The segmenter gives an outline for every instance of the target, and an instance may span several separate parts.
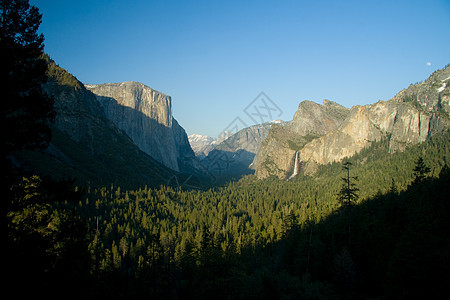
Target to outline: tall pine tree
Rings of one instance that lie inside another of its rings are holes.
[[[358,193],[359,189],[356,186],[355,182],[358,178],[355,176],[350,176],[350,169],[352,165],[350,162],[343,162],[343,169],[346,173],[346,177],[342,177],[342,185],[340,190],[338,193],[338,200],[342,207],[350,207],[354,205],[359,198]]]
[[[414,178],[413,180],[413,184],[419,184],[424,182],[428,176],[428,175],[430,172],[431,171],[429,167],[425,165],[425,163],[422,157],[420,156],[419,156],[415,163],[415,166],[413,170],[413,174]]]
[[[54,119],[55,115],[52,98],[43,93],[42,86],[47,80],[46,72],[47,68],[46,62],[43,58],[44,38],[38,31],[42,16],[36,6],[30,6],[27,0],[0,0],[0,81],[2,96],[0,103],[1,125],[1,148],[0,167],[2,176],[1,181],[1,190],[3,197],[1,204],[1,223],[2,237],[6,238],[7,230],[6,214],[11,198],[9,194],[10,187],[15,183],[14,173],[9,160],[11,154],[17,150],[42,148],[48,145],[51,137],[51,133],[48,123]]]
[[[49,145],[51,137],[50,122],[54,120],[55,114],[53,99],[43,92],[43,86],[47,80],[47,63],[44,57],[44,36],[38,32],[42,17],[37,7],[30,5],[28,0],[0,0],[0,80],[2,95],[0,103],[1,123],[1,152],[0,165],[2,177],[0,181],[2,197],[1,202],[1,221],[2,239],[8,251],[4,258],[6,267],[2,269],[8,280],[6,286],[10,289],[20,286],[15,296],[24,296],[28,293],[48,295],[69,283],[71,284],[85,276],[84,271],[75,270],[80,266],[84,266],[85,230],[83,221],[70,211],[57,210],[51,205],[56,202],[78,201],[79,194],[73,192],[72,182],[60,183],[43,180],[37,176],[30,176],[13,167],[11,158],[15,151],[42,149]]]
[[[42,16],[37,8],[29,5],[28,1],[20,0],[0,0],[0,58],[1,62],[0,77],[0,82],[2,86],[2,101],[0,102],[2,119],[2,155],[8,155],[14,150],[42,148],[47,146],[52,136],[47,122],[53,120],[55,115],[52,98],[45,94],[42,89],[42,85],[47,81],[47,64],[43,57],[44,39],[43,35],[38,33],[38,29],[41,23]]]

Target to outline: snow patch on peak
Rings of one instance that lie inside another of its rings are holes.
[[[268,123],[275,124],[280,124],[285,122],[280,119],[275,119],[277,120],[273,120]]]
[[[206,135],[196,134],[192,134],[188,136],[189,140],[213,140],[213,138]]]
[[[196,134],[192,134],[188,136],[188,138],[189,142],[196,156],[203,156],[207,155],[212,148],[212,144],[215,142],[215,138],[206,135]]]
[[[437,88],[437,90],[439,93],[443,91],[446,87],[446,83],[444,81],[443,84],[441,87]]]

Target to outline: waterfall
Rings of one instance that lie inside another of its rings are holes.
[[[298,164],[299,153],[297,150],[295,154],[294,169],[292,175],[290,176],[288,180],[290,180],[297,176],[299,173],[299,162]]]

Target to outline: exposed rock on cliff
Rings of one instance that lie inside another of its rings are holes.
[[[256,175],[261,178],[273,175],[283,178],[287,178],[289,174],[293,172],[296,152],[313,139],[337,128],[349,113],[348,109],[334,102],[328,100],[324,100],[322,105],[309,101],[304,101],[300,103],[293,119],[288,126],[272,126],[266,139],[262,142],[261,147],[253,163],[256,170]]]
[[[16,154],[19,162],[25,167],[30,168],[42,175],[48,175],[57,179],[76,178],[79,184],[86,184],[106,186],[117,184],[123,187],[154,186],[165,184],[174,172],[141,151],[131,139],[112,122],[105,117],[104,110],[93,93],[88,90],[73,76],[50,60],[48,74],[50,79],[43,89],[55,99],[56,120],[52,127],[53,134],[50,146],[43,151],[25,152]]]
[[[389,139],[389,152],[402,151],[407,147],[425,141],[427,137],[437,132],[441,132],[449,128],[450,96],[449,82],[450,78],[450,69],[448,65],[445,69],[437,71],[430,76],[425,82],[413,85],[397,94],[392,100],[385,102],[381,101],[370,105],[353,107],[349,110],[343,108],[334,103],[325,102],[322,107],[311,102],[302,102],[299,107],[289,128],[291,133],[286,130],[277,133],[273,127],[267,139],[263,143],[256,160],[256,175],[261,178],[273,175],[283,178],[289,177],[292,172],[295,153],[299,150],[299,156],[301,171],[310,174],[315,172],[317,165],[331,163],[353,155],[374,142],[383,139]],[[308,136],[313,137],[308,143],[292,146],[292,141],[295,137]]]
[[[195,155],[190,147],[185,131],[175,120],[172,115],[172,105],[170,96],[164,94],[154,90],[144,84],[132,81],[128,82],[95,85],[85,85],[85,87],[94,93],[105,112],[106,117],[127,134],[139,147],[143,151],[166,166],[176,171],[180,171],[179,160],[183,164],[188,159],[194,159]]]
[[[324,100],[322,105],[316,103],[311,101],[304,101],[299,104],[298,109],[294,116],[292,121],[289,126],[289,129],[301,136],[314,135],[318,136],[323,135],[336,128],[341,124],[348,114],[348,109],[332,101]]]
[[[176,156],[179,168],[179,170],[184,172],[191,173],[197,173],[201,169],[199,166],[198,159],[196,159],[195,154],[193,150],[190,145],[188,137],[183,127],[173,118],[172,123],[172,131],[174,139],[176,150]]]

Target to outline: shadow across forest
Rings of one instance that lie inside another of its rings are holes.
[[[450,173],[445,165],[437,178],[416,177],[401,193],[392,185],[389,192],[377,194],[357,204],[337,209],[335,189],[339,181],[339,175],[324,180],[303,178],[291,183],[276,179],[258,180],[249,178],[218,188],[202,191],[166,186],[155,188],[142,187],[137,190],[122,190],[118,187],[78,188],[74,191],[71,182],[57,182],[47,179],[6,170],[7,197],[11,200],[8,209],[8,251],[7,286],[19,296],[43,296],[50,298],[70,294],[75,297],[86,299],[299,299],[373,299],[448,298],[450,279]],[[360,189],[367,189],[369,184],[381,186],[370,173],[361,183]],[[384,177],[390,177],[391,173],[385,172]]]
[[[230,151],[214,149],[210,152],[206,158],[200,160],[200,162],[210,175],[213,182],[213,186],[217,186],[226,184],[229,182],[238,180],[246,175],[254,174],[254,170],[249,167],[255,156],[255,154],[240,148],[238,151]]]
[[[292,298],[311,299],[349,299],[386,298],[390,299],[433,298],[445,298],[449,296],[450,270],[450,209],[449,174],[447,170],[437,179],[432,179],[416,185],[411,185],[408,190],[400,193],[393,191],[373,197],[356,206],[338,210],[321,222],[316,224],[310,222],[302,226],[297,223],[294,215],[285,220],[285,235],[280,241],[264,246],[244,250],[241,256],[219,259],[207,256],[204,264],[194,278],[186,288],[181,290],[180,296],[189,295],[193,297],[276,299]]]
[[[206,225],[202,227],[200,247],[196,248],[188,243],[183,246],[182,256],[175,258],[176,247],[162,236],[155,235],[153,241],[147,249],[146,265],[136,266],[130,261],[122,261],[121,267],[98,273],[88,294],[94,296],[133,298],[154,297],[160,299],[356,299],[380,298],[393,299],[428,298],[444,298],[449,296],[450,270],[450,216],[449,173],[446,167],[436,179],[429,178],[420,183],[411,184],[406,191],[398,192],[393,187],[389,193],[377,195],[354,206],[338,209],[318,223],[310,221],[300,224],[295,214],[284,216],[282,238],[274,242],[264,243],[255,242],[237,250],[237,245],[230,243],[224,248],[224,240],[218,243],[212,232]]]

